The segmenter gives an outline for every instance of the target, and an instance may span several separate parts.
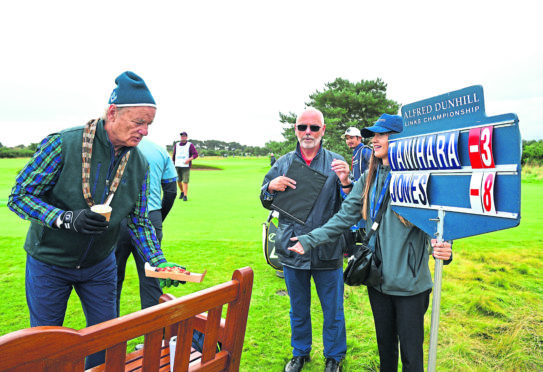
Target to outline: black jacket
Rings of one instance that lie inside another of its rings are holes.
[[[342,200],[340,193],[340,182],[338,177],[331,169],[331,163],[334,159],[345,160],[342,156],[321,147],[319,151],[309,166],[328,176],[324,186],[316,201],[305,224],[301,224],[281,213],[279,217],[279,222],[275,240],[275,247],[277,255],[284,266],[300,269],[337,269],[343,266],[343,249],[345,241],[342,235],[335,241],[327,244],[321,249],[315,250],[303,255],[298,254],[287,249],[295,244],[289,238],[309,233],[314,229],[323,225],[339,210]],[[286,174],[289,167],[293,161],[304,162],[298,144],[297,149],[279,158],[266,175],[261,188],[260,198],[263,206],[268,209],[272,209],[273,195],[269,194],[267,190],[269,182],[279,176]]]

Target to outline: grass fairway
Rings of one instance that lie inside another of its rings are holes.
[[[543,244],[543,217],[540,210],[543,205],[543,184],[540,177],[530,177],[530,182],[522,182],[522,218],[520,226],[516,228],[459,240],[454,243],[454,262],[444,267],[437,363],[437,371],[543,371],[543,265],[540,258]],[[163,248],[168,259],[185,265],[194,272],[209,270],[203,283],[191,283],[167,290],[172,294],[180,296],[230,279],[233,269],[250,265],[256,274],[241,366],[241,371],[281,371],[290,356],[289,302],[284,281],[276,277],[273,269],[266,265],[261,249],[261,224],[267,216],[258,198],[261,181],[269,168],[267,158],[254,159],[234,158],[204,158],[196,161],[223,169],[192,171],[188,202],[177,200],[165,223]],[[0,245],[4,259],[0,279],[0,291],[4,294],[0,307],[0,335],[29,326],[24,290],[25,253],[22,247],[28,224],[6,208],[6,202],[16,175],[28,159],[0,159]],[[343,371],[377,371],[379,366],[372,316],[365,287],[345,287],[348,352]],[[303,371],[322,371],[324,367],[322,356],[322,317],[317,295],[313,290],[313,344],[312,360]],[[130,260],[120,310],[124,314],[140,309],[136,270]],[[69,302],[65,325],[77,329],[84,327],[84,317],[75,292]],[[425,359],[427,354],[430,323],[430,310],[426,317]]]

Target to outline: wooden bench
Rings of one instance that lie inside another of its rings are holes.
[[[85,357],[105,349],[107,354],[105,364],[91,369],[92,372],[105,371],[170,371],[169,340],[171,336],[177,336],[174,364],[174,371],[238,371],[242,352],[254,275],[250,266],[234,271],[231,281],[176,299],[169,295],[164,295],[160,300],[167,301],[156,306],[79,330],[64,327],[48,326],[30,328],[14,332],[0,337],[0,371],[49,371],[56,372],[85,370]],[[205,334],[203,349],[201,354],[191,348],[193,328]],[[144,335],[144,349],[126,355],[127,341]],[[227,305],[226,319],[222,319],[223,305]],[[221,343],[221,350],[217,351],[217,342]]]

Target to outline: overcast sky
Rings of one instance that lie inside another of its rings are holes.
[[[543,135],[540,125],[543,114],[543,23],[533,1],[370,1],[240,1],[50,1],[4,1],[0,7],[0,88],[0,141],[5,147],[38,142],[50,132],[77,125],[103,114],[117,75],[126,70],[132,70],[144,78],[157,101],[158,112],[148,138],[164,145],[178,139],[180,130],[188,131],[189,138],[234,141],[247,145],[263,146],[268,140],[282,140],[279,112],[301,112],[309,95],[340,76],[351,81],[382,79],[388,84],[387,96],[403,105],[476,84],[483,85],[487,116],[513,112],[518,115],[523,139],[542,139]]]

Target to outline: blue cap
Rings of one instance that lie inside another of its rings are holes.
[[[117,86],[112,92],[108,103],[113,104],[119,107],[134,106],[145,106],[156,107],[156,103],[147,86],[143,79],[133,72],[129,71],[125,71],[114,80]]]
[[[401,116],[395,115],[383,114],[374,124],[373,126],[367,128],[363,128],[361,131],[362,136],[366,138],[371,137],[376,133],[385,133],[390,132],[397,133],[401,133],[403,129],[403,121]]]

